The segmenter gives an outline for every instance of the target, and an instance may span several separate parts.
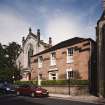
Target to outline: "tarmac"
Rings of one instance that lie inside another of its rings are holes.
[[[105,98],[102,98],[90,95],[78,96],[73,96],[60,94],[49,94],[50,97],[61,99],[75,101],[77,101],[89,103],[93,103],[99,105],[100,104],[105,105]]]
[[[105,98],[93,96],[91,95],[81,95],[75,96],[71,95],[73,96],[70,95],[58,94],[51,94],[50,92],[49,97],[50,98],[60,99],[67,100],[76,101],[88,103],[91,103],[99,105],[105,105]]]

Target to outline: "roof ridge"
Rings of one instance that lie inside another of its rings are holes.
[[[75,44],[88,40],[92,39],[90,38],[83,38],[76,37],[69,39],[61,42],[51,47],[40,52],[32,56],[36,56],[50,51],[54,51],[54,50],[62,48]]]

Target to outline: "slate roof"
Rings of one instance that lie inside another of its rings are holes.
[[[63,41],[45,50],[34,55],[32,56],[37,56],[51,51],[55,51],[55,50],[69,46],[82,42],[88,40],[90,40],[94,42],[92,39],[88,38],[88,39],[76,37],[74,37],[74,38]]]

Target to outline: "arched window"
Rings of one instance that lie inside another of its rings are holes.
[[[31,61],[31,57],[33,54],[33,47],[30,43],[30,46],[28,52],[28,65],[30,68]]]

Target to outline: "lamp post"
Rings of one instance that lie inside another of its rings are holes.
[[[13,83],[15,83],[15,79],[14,81],[15,78],[13,74],[12,79],[13,79]]]
[[[69,92],[69,96],[70,94],[70,89],[71,85],[70,82],[70,78],[69,76],[68,82]]]
[[[71,90],[70,92],[71,88],[70,90],[71,86],[71,80],[73,77],[73,70],[71,68],[68,72],[68,90],[69,88],[68,92],[70,96],[71,94]]]

